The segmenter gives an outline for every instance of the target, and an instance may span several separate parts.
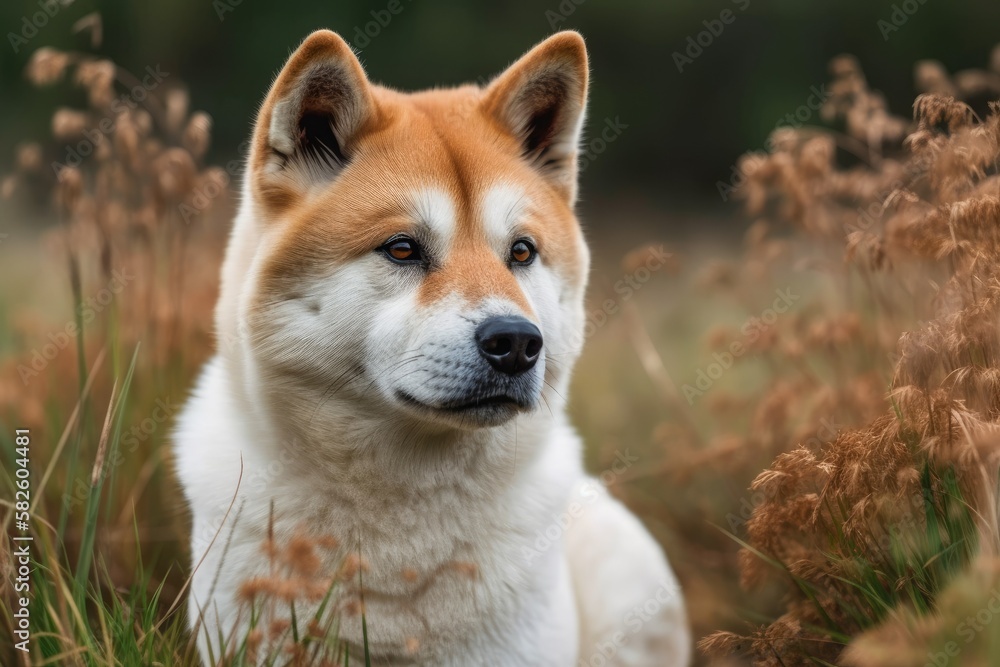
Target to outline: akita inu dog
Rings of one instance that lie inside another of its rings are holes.
[[[301,535],[333,535],[340,546],[321,552],[322,572],[341,572],[351,558],[356,576],[332,587],[325,609],[339,615],[334,631],[354,662],[369,650],[373,664],[456,666],[685,665],[690,651],[681,593],[662,551],[636,518],[582,470],[580,442],[564,413],[570,371],[582,347],[588,251],[574,211],[578,150],[587,97],[588,65],[583,38],[564,31],[542,42],[488,85],[403,93],[370,83],[348,44],[334,32],[310,34],[280,72],[259,112],[252,140],[240,207],[225,260],[216,318],[219,346],[180,417],[176,435],[176,466],[193,514],[191,617],[206,662],[241,644],[252,625],[266,628],[246,608],[247,582],[274,572],[273,550]],[[315,598],[296,602],[295,615],[302,627],[320,606]]]

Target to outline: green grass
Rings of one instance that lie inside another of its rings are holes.
[[[59,503],[58,517],[46,513],[53,506],[41,495],[35,495],[31,517],[33,572],[31,578],[31,664],[44,665],[154,665],[191,664],[192,658],[179,605],[175,603],[169,611],[163,597],[164,581],[156,582],[137,548],[134,555],[136,564],[131,584],[123,590],[110,576],[108,560],[97,546],[102,516],[121,511],[113,504],[116,498],[105,490],[114,484],[118,466],[110,466],[106,476],[98,465],[92,473],[84,510],[75,517],[66,503]],[[39,460],[41,451],[32,454],[32,479],[37,494],[44,494],[44,485],[60,467],[67,466],[72,479],[77,446],[67,451],[63,446],[68,438],[78,443],[85,439],[81,406],[89,406],[92,383],[88,370],[83,372],[77,409],[61,430],[64,435],[57,450],[63,454],[46,461]],[[106,409],[98,449],[113,461],[120,439],[139,352],[137,346],[125,371],[116,373],[115,390]],[[9,645],[0,645],[5,654],[5,664],[20,664],[24,659]],[[79,537],[75,560],[66,548],[65,537],[70,530]],[[2,480],[4,487],[13,492],[13,460],[7,462]],[[11,610],[4,605],[1,621],[9,627]],[[4,442],[4,452],[14,452],[12,441]],[[10,530],[11,513],[5,513],[5,526]],[[9,424],[2,424],[4,434],[13,432]],[[103,371],[99,361],[92,372]],[[133,524],[138,545],[138,524]],[[41,443],[41,435],[37,433],[35,442]]]
[[[124,352],[117,299],[88,327],[82,322],[80,266],[70,262],[72,317],[82,334],[45,369],[46,376],[63,375],[45,397],[44,426],[31,429],[30,472],[30,510],[32,573],[30,578],[31,654],[18,651],[8,630],[14,627],[13,600],[9,594],[0,607],[0,664],[115,666],[149,665],[182,666],[198,664],[196,644],[188,626],[185,598],[191,566],[185,553],[187,525],[176,487],[167,468],[169,424],[159,424],[134,453],[121,451],[122,438],[148,415],[158,396],[181,396],[199,360],[184,363],[179,353],[157,363],[155,351],[139,344]],[[0,518],[8,535],[21,535],[13,527],[16,460],[13,431],[23,427],[16,413],[1,416]],[[278,648],[287,639],[301,643],[313,665],[322,657],[344,655],[334,623],[321,639],[303,635],[296,615],[288,636],[276,638]],[[228,665],[260,664],[248,660],[246,636],[228,643],[233,649],[223,662]],[[286,657],[275,651],[263,664],[283,664]],[[16,300],[6,293],[0,309],[8,310]],[[3,351],[11,358],[18,353],[16,340]],[[329,594],[317,612],[321,616],[331,607]],[[34,290],[59,289],[39,280]],[[26,396],[38,386],[23,386]],[[251,631],[261,616],[257,611]]]

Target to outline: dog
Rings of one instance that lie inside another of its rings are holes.
[[[333,31],[313,32],[286,61],[259,111],[251,140],[239,208],[225,258],[215,319],[219,350],[206,365],[178,421],[174,439],[175,467],[193,516],[190,621],[206,664],[235,653],[248,636],[265,644],[281,611],[263,604],[254,613],[253,587],[288,564],[274,552],[291,543],[310,564],[309,572],[331,573],[327,595],[293,600],[298,621],[336,616],[328,631],[353,662],[369,658],[374,665],[490,666],[687,665],[690,651],[683,598],[662,550],[633,515],[582,469],[581,445],[564,412],[570,371],[582,348],[589,255],[576,214],[577,162],[588,91],[588,55],[581,35],[562,31],[541,42],[487,85],[404,93],[371,83],[350,46]],[[330,535],[323,550],[308,541]]]

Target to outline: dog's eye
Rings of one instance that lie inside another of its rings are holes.
[[[391,239],[383,245],[380,249],[388,258],[395,262],[403,264],[419,263],[423,262],[423,254],[420,245],[414,240],[410,238],[401,236]]]
[[[521,265],[526,265],[531,263],[534,259],[537,253],[535,247],[527,240],[521,239],[514,243],[511,249],[510,260],[512,264]]]

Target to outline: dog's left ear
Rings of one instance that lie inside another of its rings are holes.
[[[487,89],[483,104],[485,111],[497,120],[521,142],[523,154],[572,204],[576,200],[577,158],[587,99],[588,73],[587,53],[582,35],[573,31],[564,31],[551,36],[537,45],[493,81]]]

